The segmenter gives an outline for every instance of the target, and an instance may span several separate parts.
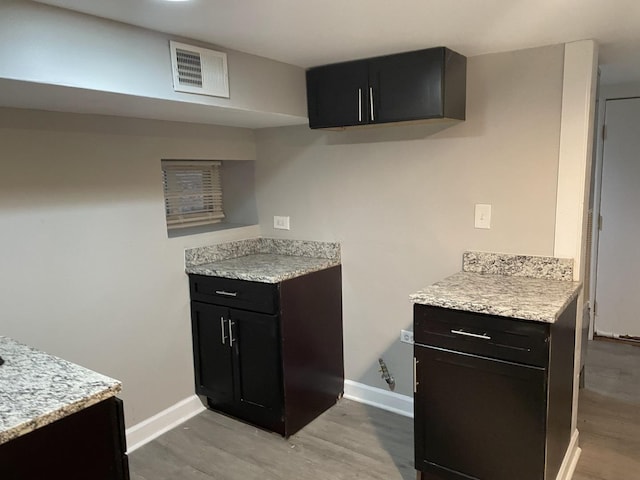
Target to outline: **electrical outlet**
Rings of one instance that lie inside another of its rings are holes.
[[[290,217],[288,216],[275,216],[273,217],[274,221],[273,228],[275,229],[290,230]]]
[[[400,341],[404,343],[414,344],[412,343],[414,343],[413,332],[414,331],[405,330],[401,330]]]

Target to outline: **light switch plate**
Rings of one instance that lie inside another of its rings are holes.
[[[491,229],[491,211],[492,207],[491,204],[475,204],[475,228],[482,229]]]
[[[273,228],[275,229],[290,230],[290,217],[288,216],[274,216],[274,221]]]

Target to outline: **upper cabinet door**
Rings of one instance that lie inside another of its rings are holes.
[[[444,76],[444,47],[424,50],[376,58],[369,61],[369,78],[373,100],[373,118],[372,123],[383,123],[418,120],[433,118],[440,118],[444,116],[443,88]]]
[[[324,66],[309,69],[306,74],[309,123],[311,128],[327,128],[359,125],[368,123],[369,119],[368,76],[368,63],[364,60]]]
[[[311,128],[337,128],[356,127],[364,125],[407,122],[430,122],[435,119],[465,120],[466,86],[466,57],[444,47],[427,49],[317,67],[307,70],[307,91],[309,124]]]

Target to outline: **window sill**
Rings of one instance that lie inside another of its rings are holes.
[[[221,223],[173,229],[168,231],[168,238],[175,238],[213,232],[228,230],[238,228],[242,228],[256,225],[258,224],[246,224],[222,222]]]

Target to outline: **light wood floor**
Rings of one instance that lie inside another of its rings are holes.
[[[343,399],[338,405],[287,440],[210,411],[206,411],[129,455],[132,480],[336,480],[359,479],[386,480],[414,480],[412,420],[408,418]],[[573,480],[632,480],[640,478],[640,347],[595,341],[590,347],[587,359],[586,388],[581,391],[579,414],[580,442],[583,452]]]
[[[207,480],[211,479],[238,480],[273,480],[277,479],[314,480],[368,479],[391,480],[414,480],[412,419],[343,399],[338,404],[288,440],[210,411],[206,411],[136,451],[130,457],[131,480]]]
[[[578,429],[580,433],[580,445],[583,450],[573,480],[633,480],[640,479],[640,346],[606,341],[589,342],[586,367],[585,388],[580,392],[578,419]]]

